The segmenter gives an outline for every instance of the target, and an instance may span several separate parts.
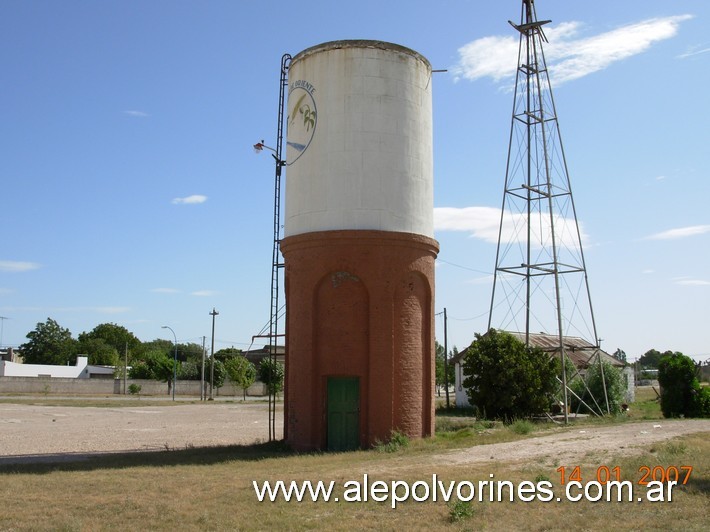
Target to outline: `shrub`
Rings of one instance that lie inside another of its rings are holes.
[[[680,417],[707,417],[710,413],[710,408],[706,405],[710,404],[710,399],[700,386],[697,376],[697,370],[694,361],[681,353],[672,353],[662,357],[659,363],[658,381],[661,387],[661,410],[665,418]]]
[[[557,388],[556,376],[559,372],[559,362],[538,348],[529,348],[523,343],[508,333],[492,329],[484,335],[476,334],[476,339],[471,345],[463,362],[464,386],[471,403],[477,410],[480,417],[492,419],[515,419],[540,414],[549,408],[549,397],[553,396]]]
[[[530,433],[534,430],[535,426],[531,421],[527,420],[517,420],[509,426],[510,430],[515,433],[521,435],[525,435]]]
[[[398,431],[392,431],[390,437],[389,441],[385,442],[375,441],[374,448],[379,452],[383,452],[392,453],[407,447],[410,441],[406,435]]]
[[[696,415],[699,417],[710,418],[710,387],[702,387],[697,396],[697,402]]]
[[[596,406],[591,397],[595,399],[602,410],[602,414],[606,414],[604,384],[606,384],[606,394],[609,404],[609,414],[618,414],[622,412],[622,405],[625,392],[625,385],[622,373],[608,362],[603,361],[601,367],[598,362],[594,362],[589,368],[585,379],[575,378],[570,387],[584,402],[592,408]],[[573,410],[577,410],[581,402],[572,394],[569,400]]]
[[[469,518],[474,515],[474,509],[469,501],[463,501],[457,499],[456,502],[449,503],[449,518],[450,522],[455,523]]]

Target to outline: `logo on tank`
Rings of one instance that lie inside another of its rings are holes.
[[[304,80],[298,80],[290,83],[288,102],[287,135],[287,143],[286,164],[290,165],[297,161],[308,148],[314,137],[318,118],[314,95],[316,91],[312,84]]]

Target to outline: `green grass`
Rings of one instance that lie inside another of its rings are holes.
[[[374,446],[374,451],[392,453],[406,448],[409,446],[410,440],[406,435],[398,431],[392,431],[389,441],[383,442],[377,441]]]
[[[651,386],[636,387],[636,393],[635,402],[630,404],[628,416],[637,419],[662,419],[663,416],[660,409],[660,402],[656,393]]]
[[[508,426],[509,430],[517,434],[521,435],[525,435],[529,434],[535,430],[535,426],[532,421],[526,420],[516,420]]]

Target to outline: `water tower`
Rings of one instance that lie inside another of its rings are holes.
[[[285,440],[296,449],[352,449],[387,440],[394,429],[414,438],[431,435],[434,427],[434,264],[439,244],[433,239],[433,188],[431,66],[422,55],[398,45],[376,41],[338,41],[317,45],[294,56],[288,72],[285,225],[281,248],[285,263],[286,323]]]

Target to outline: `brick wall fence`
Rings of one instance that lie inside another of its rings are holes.
[[[2,376],[0,380],[0,394],[26,393],[31,394],[104,395],[124,393],[124,381],[119,379],[83,379],[61,378],[31,377],[14,377]],[[167,383],[150,380],[128,379],[126,383],[126,391],[131,384],[137,384],[141,386],[140,395],[168,395],[168,387]],[[175,392],[177,396],[200,396],[200,381],[179,380]],[[215,389],[214,396],[219,397],[243,397],[243,390],[227,379],[223,387]],[[260,382],[256,382],[247,389],[247,396],[267,396],[266,386]],[[206,391],[209,395],[209,385]]]

